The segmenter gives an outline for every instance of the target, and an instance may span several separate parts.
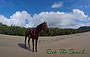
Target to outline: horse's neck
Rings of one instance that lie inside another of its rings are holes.
[[[37,34],[38,33],[43,29],[40,27],[36,27]]]

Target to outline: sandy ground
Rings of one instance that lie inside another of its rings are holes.
[[[30,41],[31,47],[31,48],[27,48],[27,50],[24,46],[24,37],[22,36],[14,36],[4,35],[0,35],[0,57],[90,57],[90,32],[87,32],[83,33],[68,35],[59,36],[47,37],[40,37],[38,43],[38,52],[32,52],[32,43]],[[62,49],[65,49],[67,53],[63,54],[62,51],[63,53]],[[74,52],[74,53],[72,53],[74,54],[69,54],[73,52],[74,51],[72,51],[69,49],[73,49],[71,48],[75,49]],[[56,49],[56,55],[55,53],[53,54],[51,53],[55,51]],[[76,52],[80,52],[79,54],[77,53],[75,53]],[[82,53],[82,52],[84,49],[84,53]],[[50,50],[47,49],[52,49]]]

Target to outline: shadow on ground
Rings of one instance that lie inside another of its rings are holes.
[[[22,43],[18,43],[18,46],[25,49],[29,51],[32,51],[31,48],[27,47],[24,46],[26,45]]]

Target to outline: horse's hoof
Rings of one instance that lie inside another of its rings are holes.
[[[28,46],[29,48],[31,47],[29,46]]]
[[[36,51],[37,53],[37,50]]]
[[[34,52],[33,50],[32,52]]]
[[[26,49],[26,46],[25,47]]]
[[[27,48],[27,46],[24,47]]]
[[[34,50],[31,51],[34,52]]]

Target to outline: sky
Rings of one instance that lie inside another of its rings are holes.
[[[47,22],[49,27],[67,28],[79,28],[81,26],[90,26],[90,2],[89,4],[90,0],[0,0],[0,23],[5,24],[9,26],[13,25],[16,26],[26,27],[26,28],[30,27],[34,27],[45,21]]]

